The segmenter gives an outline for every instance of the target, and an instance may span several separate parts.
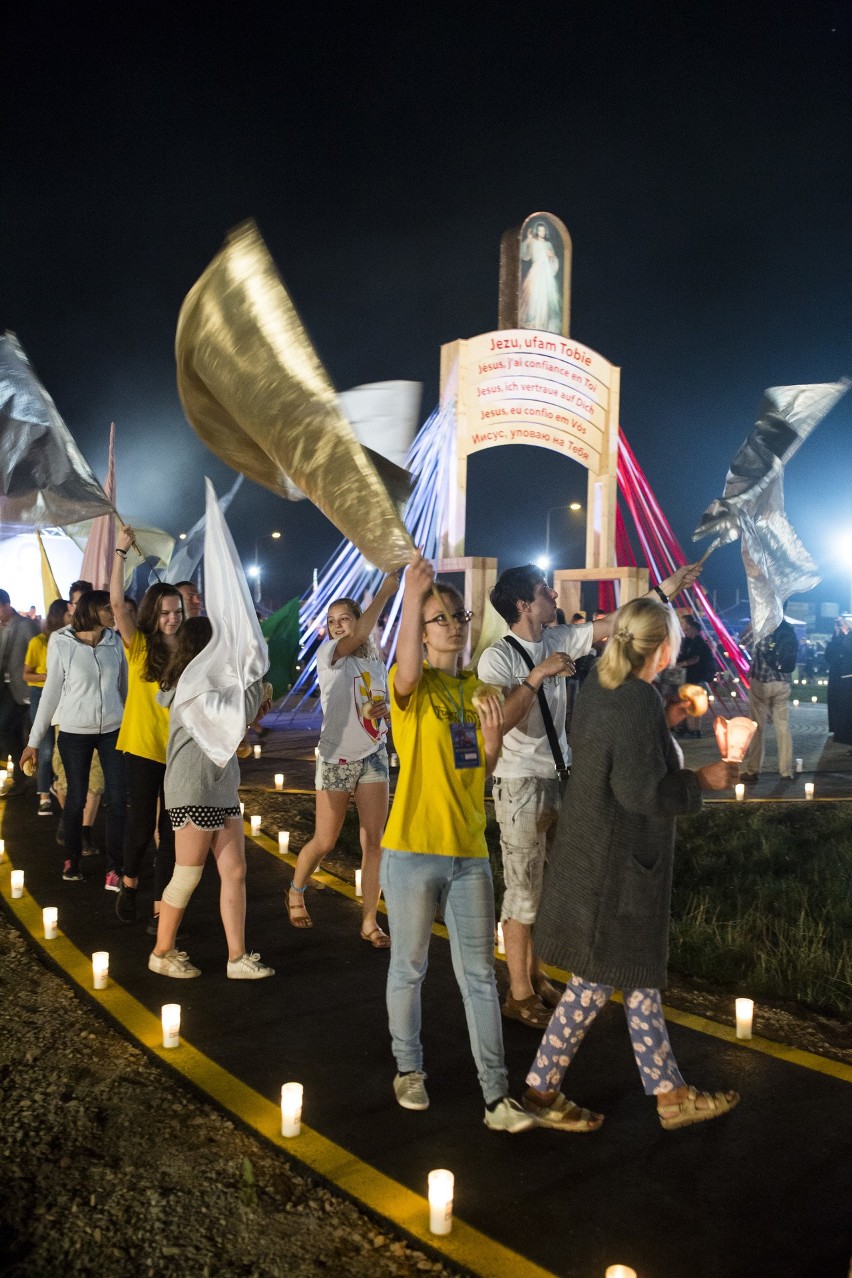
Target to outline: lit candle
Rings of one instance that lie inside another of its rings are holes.
[[[255,744],[253,748],[253,754],[255,759],[259,759],[262,753],[262,749],[260,744]]]
[[[811,702],[813,703],[817,703],[818,699],[819,698],[815,695],[811,697]]]
[[[319,748],[317,745],[314,750],[314,752],[315,758],[319,758]]]
[[[797,757],[795,761],[796,772],[801,773],[803,769],[803,758]]]
[[[805,791],[805,796],[807,800],[812,800],[814,797],[814,782],[806,782],[804,787]]]
[[[0,837],[0,861],[3,861],[5,857],[5,841]]]
[[[395,753],[391,753],[389,764],[391,768],[398,768],[399,764],[398,755]]]
[[[621,1264],[615,1264],[607,1267],[605,1273],[605,1278],[637,1278],[636,1271],[629,1266]]]
[[[93,987],[98,990],[107,988],[108,984],[109,968],[109,953],[105,951],[99,951],[92,954],[93,983]]]
[[[794,707],[798,707],[800,703],[798,699],[794,699],[792,703]]]
[[[360,868],[355,869],[355,893],[357,897],[362,897],[362,872]]]
[[[286,1137],[294,1137],[300,1135],[303,1097],[303,1085],[296,1082],[291,1082],[283,1085],[281,1091],[281,1109],[282,1135]]]
[[[163,1005],[161,1011],[163,1048],[175,1048],[179,1046],[179,1039],[181,1008],[177,1003]]]
[[[42,911],[43,919],[44,939],[55,939],[57,935],[58,913],[57,907],[44,907]]]
[[[497,934],[497,950],[498,954],[505,955],[505,943],[502,922],[498,921],[496,930]]]
[[[276,773],[274,776],[274,783],[276,791],[282,791],[284,786],[284,773]]]
[[[278,835],[279,853],[286,854],[289,849],[290,832],[285,830],[279,830]]]
[[[744,783],[737,783],[735,786],[735,793],[737,801],[743,801],[745,796],[745,787]]]
[[[748,998],[736,998],[736,1038],[744,1040],[751,1039],[754,1007],[754,1001]]]
[[[22,898],[24,889],[24,870],[13,870],[11,873],[11,897],[17,899]]]
[[[250,818],[250,826],[252,835],[256,835],[260,832],[262,821],[261,815],[254,814]]]
[[[4,786],[8,778],[8,773],[6,769],[0,769],[0,787]]]
[[[451,1232],[452,1222],[454,1179],[453,1173],[446,1169],[435,1169],[428,1173],[428,1194],[430,1210],[430,1232],[437,1235],[447,1235]]]
[[[239,804],[241,817],[242,816],[244,816],[245,810],[245,803],[241,801]]]

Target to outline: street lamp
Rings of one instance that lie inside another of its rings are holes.
[[[549,560],[550,554],[551,527],[550,522],[552,513],[557,510],[575,513],[579,512],[583,509],[581,503],[575,501],[568,504],[564,503],[550,507],[547,512],[546,523],[546,538],[545,555]]]

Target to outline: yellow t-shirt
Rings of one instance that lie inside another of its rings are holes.
[[[47,651],[48,639],[46,635],[42,633],[34,636],[30,641],[27,648],[24,664],[40,675],[46,675],[47,667]],[[28,677],[26,681],[28,686],[43,687],[43,680],[34,680]]]
[[[146,681],[144,677],[147,663],[147,639],[137,630],[127,651],[128,669],[128,690],[122,722],[117,742],[117,748],[122,751],[165,764],[169,729],[169,711],[157,702],[156,695],[159,690],[157,683]]]
[[[416,853],[464,857],[486,858],[484,794],[485,778],[485,751],[477,713],[472,709],[471,696],[481,681],[468,671],[461,680],[424,666],[422,678],[404,706],[398,700],[394,688],[397,666],[388,673],[393,741],[400,760],[400,771],[392,808],[382,841],[385,848]],[[478,767],[456,768],[450,725],[457,722],[462,692],[465,722],[475,723],[480,762]]]

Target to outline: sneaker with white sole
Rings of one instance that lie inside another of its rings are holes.
[[[430,1101],[424,1085],[426,1074],[419,1071],[413,1071],[409,1073],[396,1074],[393,1085],[396,1098],[399,1105],[404,1108],[415,1111],[424,1111],[429,1107]]]
[[[246,952],[237,959],[227,961],[227,978],[238,980],[253,980],[266,978],[275,974],[274,969],[262,963],[259,954]]]
[[[105,890],[111,892],[118,893],[120,889],[121,881],[120,877],[115,871],[108,871],[105,877]]]
[[[505,1097],[497,1103],[494,1109],[485,1109],[484,1123],[491,1130],[515,1133],[527,1130],[538,1125],[534,1115],[525,1112],[515,1100]]]
[[[50,817],[53,813],[52,804],[49,795],[42,795],[39,800],[38,813],[38,817]]]
[[[201,975],[200,970],[192,964],[185,952],[173,949],[160,956],[153,952],[149,956],[148,964],[149,970],[158,974],[178,979],[189,979]]]
[[[78,867],[73,869],[71,860],[66,860],[64,863],[62,878],[64,882],[78,882],[83,881],[83,876]]]

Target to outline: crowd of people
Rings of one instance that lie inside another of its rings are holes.
[[[429,1105],[421,1034],[421,995],[436,912],[445,922],[489,1129],[516,1133],[537,1125],[577,1133],[597,1131],[604,1117],[566,1099],[562,1079],[586,1031],[615,988],[620,988],[641,1080],[667,1130],[718,1117],[738,1103],[735,1091],[706,1093],[686,1084],[673,1057],[662,1010],[676,817],[697,811],[704,791],[728,789],[738,779],[732,763],[688,770],[672,731],[685,723],[687,706],[659,696],[657,676],[674,665],[693,666],[672,601],[698,574],[687,566],[614,614],[568,624],[557,613],[556,594],[533,564],[504,571],[491,597],[509,632],[483,652],[476,671],[462,667],[472,617],[459,593],[418,554],[406,570],[395,661],[388,672],[372,636],[384,608],[401,581],[389,575],[367,607],[343,597],[328,607],[327,636],[316,657],[324,721],[316,759],[316,829],[298,856],[285,901],[288,920],[299,931],[314,926],[304,900],[309,879],[338,838],[351,796],[360,822],[363,909],[359,936],[376,950],[388,950],[387,1012],[396,1071],[392,1091],[402,1108],[424,1111]],[[229,979],[262,979],[275,973],[245,946],[246,864],[236,756],[217,766],[172,707],[180,696],[180,680],[215,632],[192,583],[154,584],[137,606],[124,595],[124,562],[134,530],[120,532],[109,593],[76,581],[69,601],[53,604],[44,635],[36,635],[0,590],[0,667],[4,672],[0,729],[18,762],[10,793],[21,793],[25,772],[36,770],[39,813],[58,795],[53,734],[61,767],[63,880],[78,883],[97,800],[107,804],[105,889],[116,893],[116,914],[127,925],[139,921],[139,875],[145,856],[154,848],[151,972],[184,980],[200,974],[180,945],[180,926],[209,854],[217,864]],[[500,910],[509,984],[501,1006],[494,974],[495,894],[485,834],[485,784],[492,775],[505,889]],[[520,1102],[511,1098],[501,1034],[504,1017],[543,1033]],[[257,681],[244,689],[244,723],[258,722],[269,709],[269,686]],[[568,687],[581,660],[587,673],[573,708],[571,745],[567,737]],[[399,778],[389,812],[388,729],[399,757]],[[563,991],[546,978],[541,963],[554,963],[574,974]],[[385,897],[389,934],[377,922],[380,891]],[[27,700],[32,717],[28,741],[23,740]]]

